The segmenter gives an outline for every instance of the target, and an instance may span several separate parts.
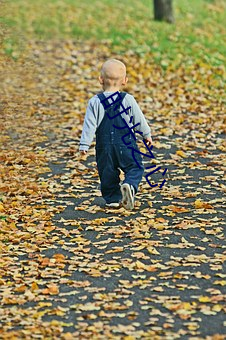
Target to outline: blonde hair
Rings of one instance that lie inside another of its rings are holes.
[[[109,86],[110,85],[116,86],[120,80],[126,77],[126,65],[119,60],[115,59],[109,59],[102,65],[101,72],[101,77],[104,79],[105,85]]]

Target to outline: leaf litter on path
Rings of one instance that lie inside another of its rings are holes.
[[[131,51],[117,56],[128,64],[128,75],[132,78],[126,90],[134,94],[152,128],[156,163],[169,168],[167,181],[162,189],[151,188],[143,178],[134,211],[105,209],[100,193],[93,146],[87,157],[81,157],[77,152],[87,100],[98,90],[98,69],[103,61],[111,55],[110,47],[101,45],[76,43],[72,41],[43,43],[32,41],[30,45],[30,57],[16,61],[2,59],[0,80],[2,85],[1,121],[0,246],[1,255],[0,284],[1,305],[0,316],[0,338],[29,338],[33,337],[70,339],[74,338],[91,339],[174,339],[187,336],[198,339],[223,339],[224,297],[225,276],[223,268],[225,258],[223,193],[226,189],[223,181],[225,168],[224,157],[225,146],[224,135],[223,89],[221,85],[221,68],[210,69],[207,64],[174,67],[173,63],[164,73],[152,60],[150,53],[141,57]],[[139,75],[139,85],[135,76],[134,72]],[[158,175],[152,181],[158,181]]]

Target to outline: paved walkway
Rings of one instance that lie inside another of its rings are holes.
[[[82,59],[83,52],[81,45],[75,55],[69,48],[63,59],[58,48],[36,46],[33,61],[39,71],[35,75],[40,81],[40,93],[36,92],[30,113],[23,126],[12,124],[13,120],[4,118],[4,136],[8,135],[4,142],[8,149],[8,154],[2,149],[3,171],[17,171],[23,188],[15,192],[3,189],[3,202],[7,207],[7,201],[20,199],[24,209],[22,214],[14,212],[11,217],[3,217],[7,210],[2,210],[2,231],[6,230],[6,222],[9,221],[7,238],[2,239],[2,273],[0,277],[0,293],[2,297],[0,316],[0,339],[18,338],[83,339],[207,339],[222,340],[225,334],[225,273],[223,265],[225,258],[223,194],[223,135],[213,119],[212,139],[206,136],[203,130],[208,119],[196,123],[197,114],[190,112],[174,113],[168,117],[155,114],[149,121],[155,128],[154,144],[155,164],[168,168],[167,181],[162,189],[150,187],[144,177],[137,197],[134,211],[118,210],[106,210],[100,192],[93,147],[86,158],[81,158],[77,151],[83,117],[80,108],[85,106],[85,89],[92,87],[93,81],[88,77],[85,85],[77,82],[81,77],[77,71],[86,68],[91,59]],[[77,67],[70,76],[71,58],[76,58]],[[76,91],[81,92],[78,100],[72,101],[70,95]],[[161,180],[161,173],[156,173],[152,178],[155,183]],[[15,178],[5,176],[6,183],[15,183]],[[179,118],[179,127],[173,124]],[[46,83],[46,93],[41,91]],[[55,55],[55,62],[51,59]]]

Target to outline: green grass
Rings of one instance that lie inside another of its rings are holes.
[[[180,61],[192,58],[204,58],[213,65],[222,65],[226,54],[225,33],[226,11],[226,2],[222,0],[174,0],[175,24],[171,25],[163,22],[154,22],[153,15],[152,0],[126,0],[122,1],[112,0],[85,0],[81,1],[75,0],[8,0],[0,18],[0,24],[7,26],[10,31],[10,38],[22,35],[26,38],[45,39],[62,39],[71,38],[83,40],[91,39],[99,41],[107,39],[111,41],[112,49],[118,52],[132,49],[141,54],[151,50],[156,60],[176,60]],[[5,47],[12,55],[14,50]]]

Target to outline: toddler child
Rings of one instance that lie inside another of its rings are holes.
[[[106,207],[117,208],[122,205],[127,209],[131,210],[134,206],[134,197],[137,192],[144,170],[141,155],[136,152],[136,162],[131,148],[138,150],[135,134],[143,138],[148,146],[152,144],[151,134],[150,129],[142,112],[133,96],[125,92],[120,92],[121,88],[127,83],[128,79],[126,76],[126,67],[121,61],[114,59],[109,59],[102,66],[99,81],[103,88],[103,92],[94,96],[89,100],[86,112],[79,149],[82,154],[86,154],[96,134],[96,155],[97,167],[100,179],[102,195],[106,202]],[[120,169],[124,172],[125,178],[122,185],[120,187]]]

